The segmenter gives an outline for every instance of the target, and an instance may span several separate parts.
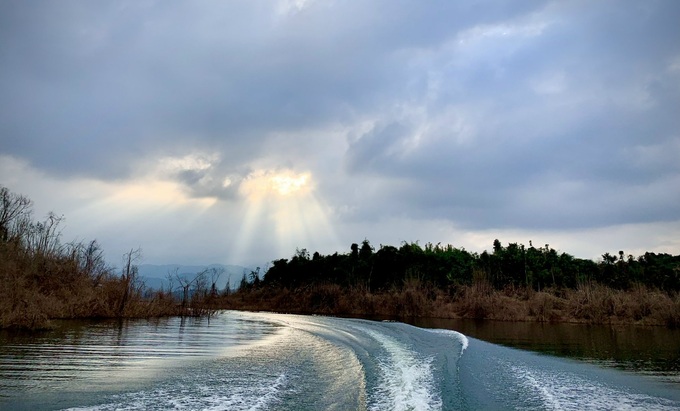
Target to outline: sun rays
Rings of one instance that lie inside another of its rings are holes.
[[[315,182],[310,172],[298,172],[288,169],[282,170],[258,170],[248,175],[241,184],[239,192],[244,199],[244,215],[234,251],[236,259],[250,253],[249,248],[258,248],[258,244],[267,243],[272,245],[281,257],[289,256],[298,247],[316,246],[321,242],[336,243],[336,236],[330,225],[323,205],[314,194]]]
[[[240,193],[250,202],[257,201],[261,201],[265,198],[274,199],[278,197],[282,198],[295,196],[300,197],[309,193],[314,189],[310,172],[297,173],[291,170],[271,171],[273,170],[258,170],[247,175],[241,184]]]

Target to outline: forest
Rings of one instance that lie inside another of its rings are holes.
[[[575,288],[581,284],[593,282],[620,290],[626,290],[637,285],[641,285],[669,292],[680,292],[680,257],[667,254],[646,253],[638,258],[620,251],[615,255],[604,253],[600,262],[576,258],[566,253],[561,253],[547,245],[537,248],[530,242],[529,247],[514,242],[504,247],[498,239],[493,242],[493,252],[471,253],[462,248],[428,243],[423,247],[416,243],[403,242],[399,248],[381,245],[376,252],[367,239],[360,244],[352,244],[349,253],[323,256],[317,252],[310,256],[306,249],[297,250],[293,258],[276,260],[266,273],[261,285],[266,286],[296,288],[316,284],[337,284],[341,286],[363,285],[371,292],[400,288],[410,280],[415,280],[439,289],[446,289],[462,285],[471,285],[477,276],[487,280],[493,288],[500,290],[507,287],[527,287],[537,291],[547,288]]]
[[[680,324],[680,256],[648,252],[638,257],[620,251],[614,254],[604,253],[600,261],[576,258],[545,245],[540,247],[513,243],[504,246],[496,239],[491,252],[473,253],[450,245],[403,243],[398,247],[383,244],[376,250],[366,238],[361,244],[352,243],[348,253],[327,255],[311,254],[305,249],[298,249],[291,258],[273,261],[262,278],[254,272],[249,278],[244,277],[237,293],[222,300],[222,305],[231,308],[257,309],[290,312],[403,318],[425,316],[449,318],[468,318],[525,321],[546,321],[604,323],[635,323],[676,327]]]

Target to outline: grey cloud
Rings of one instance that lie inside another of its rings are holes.
[[[240,185],[252,170],[246,167],[235,168],[224,163],[218,159],[198,159],[204,162],[201,167],[178,167],[167,170],[159,176],[163,179],[178,182],[190,198],[214,198],[231,201],[238,198]]]
[[[1,101],[0,130],[4,137],[0,150],[28,159],[35,165],[55,173],[90,175],[109,178],[129,173],[128,162],[157,150],[158,145],[181,147],[188,144],[219,150],[233,162],[257,156],[257,148],[271,131],[305,129],[329,122],[351,122],[354,117],[378,110],[388,101],[400,98],[401,86],[409,80],[399,50],[440,43],[453,35],[458,28],[524,11],[531,2],[469,7],[463,9],[445,4],[419,8],[408,2],[389,4],[312,3],[310,7],[290,17],[277,16],[270,4],[251,2],[164,3],[144,2],[118,2],[114,4],[46,1],[29,5],[22,2],[4,3],[2,17]]]
[[[397,155],[398,145],[411,136],[412,130],[398,122],[385,125],[377,125],[370,131],[360,136],[358,140],[350,142],[347,155],[349,172],[354,172],[369,171],[391,166],[385,163],[395,162],[389,158]]]
[[[333,206],[355,210],[352,219],[374,219],[383,214],[449,219],[465,227],[579,227],[680,218],[672,185],[679,172],[675,163],[635,162],[645,146],[672,151],[680,131],[678,74],[667,72],[668,63],[680,55],[679,8],[675,2],[525,2],[423,3],[399,2],[310,2],[307,8],[280,16],[271,3],[247,2],[158,3],[154,2],[4,2],[0,9],[0,152],[27,159],[36,167],[62,176],[84,175],[107,179],[133,176],[135,160],[203,151],[220,155],[209,168],[177,170],[166,177],[181,183],[190,196],[234,199],[252,163],[265,157],[273,167],[311,167],[321,197]],[[340,143],[322,131],[336,127],[356,133],[365,121],[376,125],[369,131]]]
[[[669,15],[678,16],[676,4],[660,3],[640,15],[638,8],[647,8],[648,4],[612,9],[611,5],[595,5],[592,9],[562,10],[567,14],[552,16],[553,20],[540,35],[515,41],[500,39],[509,49],[466,61],[465,50],[454,49],[452,61],[440,74],[439,93],[433,102],[424,103],[427,121],[437,119],[450,103],[479,107],[482,115],[473,120],[474,142],[466,145],[434,120],[416,148],[395,153],[389,150],[400,141],[416,137],[417,123],[402,126],[410,135],[371,132],[351,143],[348,152],[350,172],[399,179],[379,206],[372,210],[369,202],[364,203],[366,217],[382,213],[382,204],[397,205],[394,214],[449,219],[469,228],[500,227],[560,228],[603,226],[654,221],[674,221],[680,218],[675,186],[678,176],[677,167],[670,164],[642,167],[632,158],[634,148],[654,144],[673,148],[680,128],[679,117],[674,113],[680,105],[676,75],[667,73],[667,63],[680,53],[680,47],[672,41],[680,32],[669,20]],[[530,87],[532,80],[548,72],[564,72],[564,84],[551,94],[538,95]],[[583,188],[574,191],[567,188],[573,185]]]

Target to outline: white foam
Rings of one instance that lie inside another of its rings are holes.
[[[151,410],[164,410],[168,409],[185,410],[225,411],[229,410],[240,411],[255,411],[269,409],[279,401],[287,383],[287,378],[284,373],[273,379],[266,379],[241,386],[227,384],[214,386],[191,384],[183,384],[177,389],[158,388],[153,390],[136,392],[116,395],[111,398],[109,403],[95,406],[71,408],[65,411]]]
[[[248,410],[252,411],[266,409],[271,405],[277,402],[279,398],[278,397],[280,392],[285,385],[287,379],[285,374],[281,374],[276,380],[265,395],[259,398],[257,402]]]
[[[548,372],[530,368],[526,366],[508,366],[521,384],[536,393],[543,403],[543,407],[547,409],[564,411],[590,409],[605,410],[677,410],[677,405],[673,401],[642,394],[626,392],[620,389],[615,389],[599,382],[586,379],[566,372],[560,373]]]
[[[407,410],[440,410],[442,406],[441,398],[434,393],[435,387],[431,364],[433,358],[418,358],[415,353],[388,336],[369,330],[364,331],[377,341],[386,351],[387,357],[379,359],[380,377],[380,382],[373,393],[369,393],[370,410],[383,410],[387,409],[396,411]]]
[[[464,351],[468,348],[469,342],[468,337],[463,334],[459,332],[453,330],[439,329],[429,329],[430,332],[438,334],[442,334],[452,336],[461,344],[461,350],[460,355],[462,355]]]

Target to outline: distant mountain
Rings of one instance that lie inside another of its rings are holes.
[[[200,273],[206,270],[216,269],[219,273],[223,270],[216,283],[218,290],[223,290],[228,284],[231,289],[237,288],[244,274],[249,275],[255,269],[248,267],[233,265],[224,265],[220,264],[204,265],[179,265],[175,264],[161,265],[142,264],[138,266],[138,274],[140,279],[144,282],[147,287],[155,289],[167,288],[169,284],[168,277],[169,273],[174,278],[176,274],[184,278],[191,280]],[[178,287],[178,283],[175,279],[174,286]],[[208,273],[208,281],[211,281],[210,273]]]

